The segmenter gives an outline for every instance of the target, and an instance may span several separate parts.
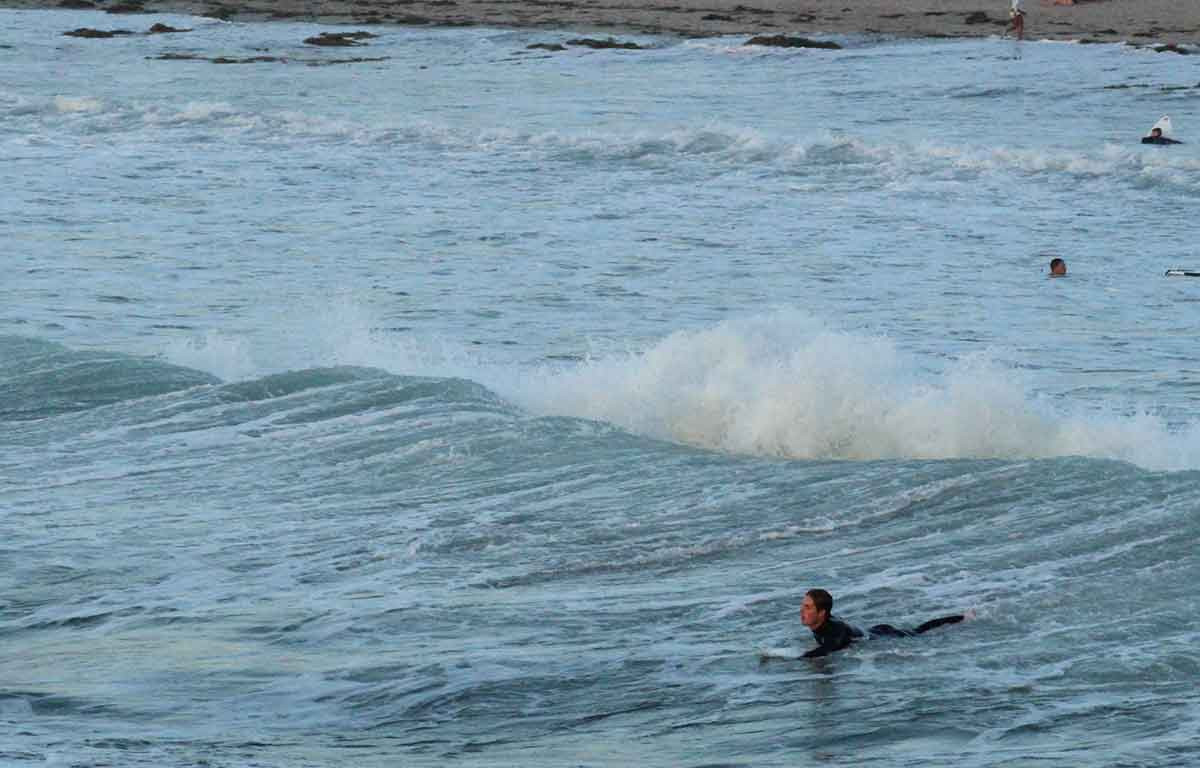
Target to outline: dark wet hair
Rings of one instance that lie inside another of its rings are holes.
[[[815,607],[820,611],[831,613],[833,605],[833,599],[830,593],[823,589],[815,588],[808,591],[805,595],[811,598]]]
[[[1062,258],[1056,258],[1051,259],[1050,264],[1050,269],[1053,270],[1059,265],[1061,265],[1065,267],[1065,263]]]

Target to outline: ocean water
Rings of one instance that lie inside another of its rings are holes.
[[[1200,61],[1121,45],[842,38],[843,51],[749,49],[742,40],[631,36],[645,51],[528,51],[578,31],[374,27],[364,48],[313,48],[302,39],[332,27],[74,11],[0,11],[0,764],[76,766],[1184,766],[1200,764],[1197,628],[1200,366],[1195,362],[1200,280],[1163,277],[1166,268],[1200,268],[1195,210],[1200,198]],[[837,614],[854,623],[913,625],[938,614],[969,612],[969,621],[913,639],[873,639],[822,661],[793,659],[813,644],[797,615],[806,588],[833,591]],[[143,31],[157,21],[191,32],[94,40],[61,36],[76,27]],[[1182,146],[1142,147],[1137,140],[1161,114],[1171,114]],[[1069,276],[1046,279],[1053,255],[1067,259]]]

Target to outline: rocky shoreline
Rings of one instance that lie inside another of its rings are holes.
[[[1006,34],[1009,21],[1007,0],[802,0],[798,3],[775,0],[663,0],[633,4],[601,0],[253,0],[249,2],[211,0],[0,0],[0,7],[95,9],[114,14],[179,13],[241,21],[299,20],[335,25],[405,25],[518,27],[697,37],[728,35],[799,38],[857,34],[897,38],[976,37]],[[1200,4],[1175,0],[1079,0],[1069,5],[1063,0],[1034,0],[1025,2],[1025,39],[1077,40],[1081,42],[1127,42],[1186,53],[1200,44]]]

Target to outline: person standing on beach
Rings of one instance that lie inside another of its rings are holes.
[[[1012,0],[1010,11],[1010,30],[1014,32],[1018,40],[1023,40],[1024,26],[1024,12],[1020,4],[1020,0]]]

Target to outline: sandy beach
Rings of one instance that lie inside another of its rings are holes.
[[[92,7],[114,13],[180,12],[242,21],[305,20],[331,24],[474,25],[592,30],[609,34],[642,33],[690,36],[757,34],[808,36],[862,34],[902,38],[973,37],[1005,34],[1009,24],[1009,3],[1005,0],[662,0],[629,4],[620,0],[143,0],[3,0],[0,8]],[[1025,0],[1025,38],[1167,45],[1200,44],[1200,3],[1177,0],[1081,0],[1069,5],[1043,0]]]

